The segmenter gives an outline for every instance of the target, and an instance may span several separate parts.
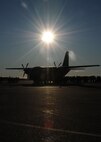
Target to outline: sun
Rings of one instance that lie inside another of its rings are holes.
[[[42,34],[42,35],[41,39],[44,43],[49,44],[53,42],[55,37],[54,33],[50,31],[44,31]]]

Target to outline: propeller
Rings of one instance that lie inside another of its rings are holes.
[[[25,68],[26,70],[29,64],[28,62],[25,67],[24,67],[23,63],[22,65],[24,73],[23,72],[23,77],[24,77],[26,73],[25,72]]]
[[[54,65],[55,67],[60,67],[60,66],[62,63],[61,62],[57,65],[59,66],[57,66],[55,62],[54,61]]]
[[[54,61],[54,65],[56,68],[56,63]]]
[[[61,61],[58,65],[59,68],[62,63]]]

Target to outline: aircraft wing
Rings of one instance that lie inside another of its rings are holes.
[[[67,68],[71,70],[78,70],[76,69],[80,70],[78,69],[84,69],[88,67],[99,67],[101,65],[81,65],[79,66],[66,66],[63,68]],[[5,69],[14,70],[24,70],[25,68],[7,68]],[[56,68],[54,67],[40,67],[43,68]],[[33,69],[31,68],[26,68],[28,69]]]
[[[24,68],[7,68],[5,69],[12,70],[24,70]],[[28,68],[26,69],[30,69],[32,68]]]
[[[99,67],[101,65],[81,65],[79,66],[69,66],[68,68],[71,70],[80,70],[84,69],[88,67]]]

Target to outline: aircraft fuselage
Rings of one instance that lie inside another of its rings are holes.
[[[28,75],[28,78],[33,80],[34,81],[58,81],[64,78],[66,74],[70,71],[69,68],[65,67],[46,67],[48,68],[44,67],[46,68],[42,67],[33,67],[35,68],[31,68],[30,70],[26,68],[25,70],[24,70],[27,75]]]

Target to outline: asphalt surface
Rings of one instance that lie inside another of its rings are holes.
[[[0,142],[56,142],[97,142],[101,142],[101,88],[91,87],[68,86],[66,87],[46,86],[42,87],[24,86],[0,86]]]

